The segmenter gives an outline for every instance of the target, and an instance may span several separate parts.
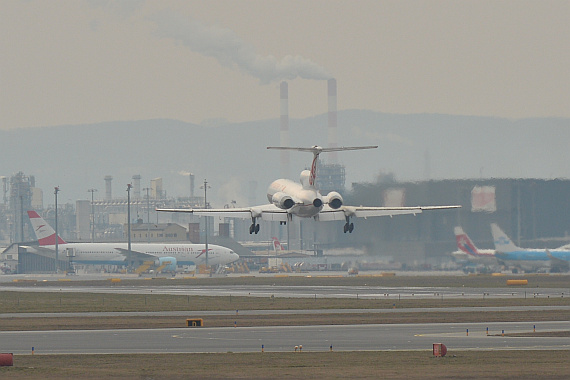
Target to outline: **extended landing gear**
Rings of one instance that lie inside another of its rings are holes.
[[[249,232],[251,234],[258,234],[258,233],[260,229],[260,225],[256,223],[256,218],[252,218],[252,224],[250,225]]]
[[[350,222],[349,217],[346,217],[346,222],[343,229],[345,234],[346,232],[352,233],[354,229],[354,227],[353,223]]]

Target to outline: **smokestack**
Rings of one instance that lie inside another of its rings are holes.
[[[289,122],[288,99],[288,83],[284,81],[280,85],[280,145],[283,147],[289,146]],[[282,178],[289,178],[289,152],[284,150],[280,151],[280,164],[281,174]]]
[[[327,80],[328,88],[328,143],[329,147],[334,148],[338,146],[337,141],[337,86],[336,79],[332,78]],[[336,164],[338,160],[337,159],[337,152],[331,152],[330,155],[331,163]]]
[[[190,183],[190,197],[193,198],[194,196],[195,182],[195,178],[194,174],[190,173],[189,175]]]
[[[106,183],[106,191],[105,200],[108,201],[112,200],[112,181],[113,177],[109,175],[106,175],[104,179]]]
[[[140,199],[141,197],[141,186],[140,188],[141,180],[141,176],[137,174],[132,176],[133,182],[133,195],[134,199]]]

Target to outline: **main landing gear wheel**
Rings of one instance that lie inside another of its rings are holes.
[[[354,228],[354,227],[353,223],[349,223],[347,222],[344,226],[344,233],[348,232],[351,233],[353,232]]]
[[[258,233],[260,229],[260,225],[254,222],[250,225],[249,232],[251,234],[258,234]]]

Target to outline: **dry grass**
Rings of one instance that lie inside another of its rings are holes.
[[[542,321],[568,320],[568,312],[564,310],[554,311],[532,311],[523,313],[501,312],[480,312],[476,313],[466,312],[394,313],[387,313],[310,314],[242,315],[209,315],[196,312],[189,312],[187,317],[163,316],[79,317],[61,317],[25,318],[3,318],[0,326],[0,330],[5,331],[71,330],[78,329],[84,330],[97,329],[175,328],[186,327],[186,318],[202,318],[206,327],[220,327],[281,326],[367,324],[415,323],[460,323],[529,321],[534,323]]]
[[[14,367],[0,367],[0,377],[16,380],[33,379],[180,379],[198,378],[203,379],[239,378],[272,379],[278,378],[307,379],[375,379],[379,378],[396,379],[425,379],[429,378],[448,379],[531,379],[570,379],[570,367],[567,363],[569,351],[449,351],[445,358],[433,358],[431,351],[397,352],[361,352],[249,353],[245,354],[226,353],[220,354],[92,355],[34,355],[14,356]]]
[[[222,296],[204,296],[121,294],[67,293],[63,289],[52,293],[20,292],[0,292],[0,310],[4,313],[55,312],[75,312],[158,311],[171,310],[175,311],[228,310],[291,310],[314,309],[389,309],[394,307],[401,308],[457,307],[466,306],[557,306],[570,305],[570,297],[532,298],[483,298],[478,299],[468,298],[443,298],[439,296],[423,299],[403,299],[399,300],[389,299],[323,298],[274,298]]]

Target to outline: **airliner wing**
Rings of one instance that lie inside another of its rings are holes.
[[[403,207],[376,207],[354,206],[343,206],[338,209],[333,209],[329,207],[325,207],[316,217],[317,220],[322,221],[327,221],[344,220],[348,217],[356,217],[363,218],[385,216],[390,216],[411,214],[415,215],[421,213],[425,210],[434,210],[459,208],[462,206],[425,206]]]
[[[122,248],[115,247],[114,249],[118,251],[123,255],[129,260],[153,260],[157,258],[157,256],[138,251],[130,250]]]
[[[552,253],[547,248],[546,253],[552,264],[551,267],[554,266],[563,269],[568,272],[570,265],[569,261],[561,259],[552,255]]]
[[[169,209],[157,208],[156,211],[165,212],[178,212],[191,213],[198,216],[208,216],[231,217],[244,219],[255,218],[260,218],[269,221],[287,221],[287,210],[282,209],[272,204],[268,204],[259,206],[240,208],[207,209]]]

